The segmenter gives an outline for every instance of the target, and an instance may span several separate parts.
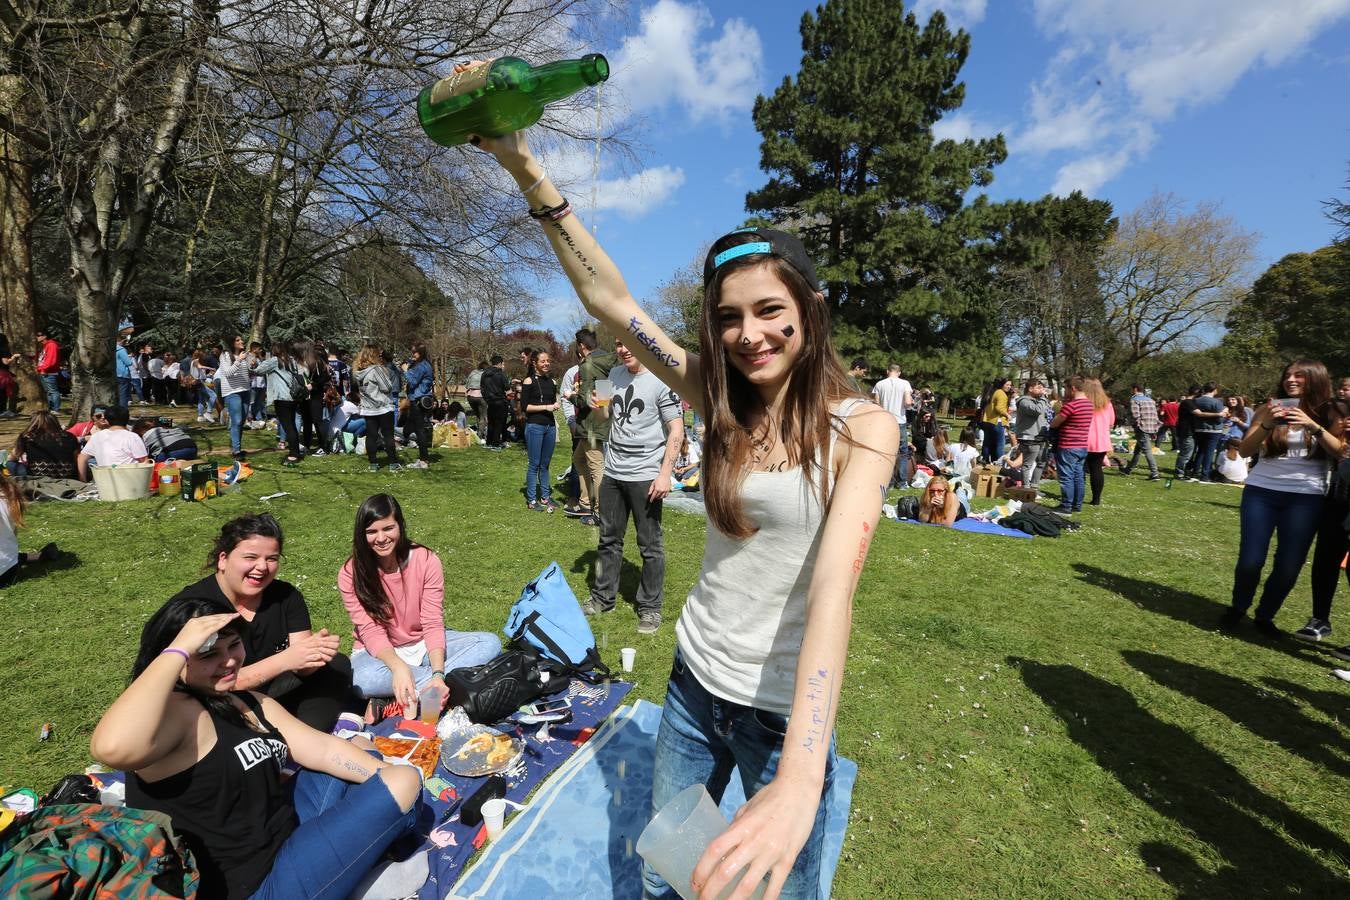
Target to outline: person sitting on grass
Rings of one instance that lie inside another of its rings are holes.
[[[949,527],[967,516],[965,506],[944,477],[939,476],[931,479],[924,489],[919,503],[918,518],[921,522]]]
[[[75,423],[66,430],[78,441],[81,446],[94,434],[108,427],[106,416],[107,405],[101,404],[96,404],[92,407],[90,420]]]
[[[979,446],[981,440],[980,433],[974,426],[968,426],[961,431],[959,443],[950,450],[951,472],[959,479],[965,479],[969,477],[973,466],[980,453]]]
[[[353,671],[356,690],[371,701],[366,712],[370,722],[384,717],[386,699],[391,698],[404,709],[411,709],[421,690],[431,683],[439,689],[442,703],[448,696],[444,673],[449,669],[480,665],[496,657],[502,651],[499,639],[493,633],[452,631],[444,627],[444,570],[437,554],[410,539],[400,505],[392,495],[380,493],[367,498],[357,510],[351,555],[338,572],[338,588],[354,627]]]
[[[151,458],[156,462],[164,462],[168,460],[190,460],[197,459],[199,455],[199,448],[193,439],[182,429],[175,426],[167,419],[161,422],[145,419],[138,422],[134,430],[142,439]]]
[[[346,898],[367,875],[393,841],[412,828],[420,810],[422,778],[416,767],[388,764],[373,752],[306,725],[274,699],[241,686],[248,650],[247,622],[225,600],[178,596],[162,606],[144,626],[130,684],[103,715],[89,741],[92,757],[111,768],[127,771],[126,798],[128,806],[165,813],[192,852],[201,875],[200,898]],[[288,760],[302,766],[289,789],[281,779]]]
[[[284,540],[282,528],[275,518],[268,513],[243,515],[224,523],[205,564],[213,573],[175,594],[174,600],[194,598],[223,602],[241,614],[239,629],[245,644],[244,663],[238,675],[238,690],[256,690],[278,700],[286,710],[313,728],[328,732],[343,711],[355,711],[359,705],[352,692],[351,661],[338,651],[339,638],[322,628],[315,634],[305,599],[296,587],[277,578]]]
[[[699,474],[701,469],[701,454],[697,437],[692,437],[687,430],[682,438],[680,454],[675,460],[672,473],[678,484],[673,487],[677,490],[694,491],[698,489]]]
[[[78,457],[79,479],[85,481],[90,480],[90,462],[100,466],[124,465],[148,461],[149,454],[141,437],[128,429],[129,413],[127,407],[109,406],[105,414],[108,427],[91,435]]]
[[[1240,453],[1241,440],[1234,438],[1229,438],[1216,466],[1216,470],[1225,482],[1233,484],[1244,484],[1247,478],[1249,470],[1248,460]]]
[[[24,553],[19,550],[17,530],[24,525],[24,503],[22,491],[16,481],[9,477],[0,477],[0,588],[7,588],[16,581],[23,567],[55,559],[59,552],[56,543],[48,543],[40,551]]]
[[[79,475],[78,459],[80,452],[79,442],[73,435],[62,429],[56,416],[46,411],[33,414],[26,429],[17,437],[10,459],[6,461],[6,467],[13,476],[39,477],[65,479],[76,479]]]

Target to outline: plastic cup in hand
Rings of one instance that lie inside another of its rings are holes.
[[[595,381],[594,389],[597,399],[598,405],[603,407],[608,406],[614,393],[614,387],[613,382],[607,379],[600,379]]]
[[[631,673],[633,670],[636,652],[635,648],[629,647],[625,647],[621,649],[621,658],[622,670],[626,673]]]
[[[639,838],[636,847],[638,854],[686,900],[696,900],[698,894],[689,883],[695,868],[709,844],[730,826],[702,784],[695,784],[679,793],[666,804],[648,824]],[[723,892],[722,896],[728,896],[740,881],[738,876]],[[754,900],[762,896],[764,888],[762,883],[751,896]]]
[[[504,827],[504,817],[506,806],[505,800],[494,798],[484,802],[481,807],[481,813],[489,839],[496,840],[500,835]]]
[[[420,693],[418,699],[419,717],[422,722],[434,725],[438,722],[441,710],[441,695],[437,686],[429,683]],[[408,718],[413,717],[409,714]]]

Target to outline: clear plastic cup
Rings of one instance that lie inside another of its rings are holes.
[[[639,838],[636,847],[638,854],[686,900],[696,900],[697,894],[690,882],[694,869],[709,844],[730,826],[702,784],[695,784],[679,793],[666,804],[648,824]],[[740,881],[739,877],[723,891],[722,897],[728,896]],[[762,883],[750,897],[755,900],[762,896],[764,888]]]
[[[608,406],[614,393],[614,386],[613,382],[607,379],[597,379],[594,384],[594,390],[599,406]]]

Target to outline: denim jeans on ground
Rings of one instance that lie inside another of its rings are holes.
[[[769,784],[776,773],[787,726],[786,716],[725,701],[707,691],[687,668],[677,648],[657,740],[652,789],[652,815],[677,794],[693,784],[704,783],[715,802],[719,802],[734,768],[738,771],[748,799]],[[821,802],[817,806],[813,828],[795,862],[780,896],[784,898],[817,898],[825,829],[825,802],[834,778],[836,761],[833,735],[828,746]],[[644,891],[653,896],[675,896],[673,889],[644,863],[643,869]]]
[[[1197,463],[1196,467],[1199,472],[1199,478],[1203,481],[1211,481],[1216,448],[1227,438],[1223,432],[1214,432],[1196,431],[1194,436],[1197,458]]]
[[[665,566],[661,527],[662,501],[651,502],[646,497],[652,481],[629,482],[616,480],[605,474],[599,487],[600,532],[594,582],[590,597],[603,609],[614,608],[623,561],[624,538],[630,513],[635,521],[635,528],[642,560],[642,571],[635,605],[639,615],[644,612],[661,612]]]
[[[301,824],[280,848],[270,873],[252,896],[264,900],[299,897],[345,899],[365,875],[378,864],[389,845],[415,825],[421,804],[421,796],[405,814],[378,774],[357,785],[323,774],[303,769],[295,776],[293,802]]]
[[[1061,505],[1076,511],[1081,509],[1085,492],[1085,477],[1084,466],[1087,455],[1086,447],[1073,449],[1056,449],[1057,478],[1061,489]]]
[[[501,651],[501,642],[495,634],[480,632],[459,632],[446,630],[446,671],[457,668],[481,665],[496,657]],[[393,697],[392,673],[378,657],[364,650],[354,652],[351,660],[354,685],[358,694],[365,697]],[[419,690],[433,677],[429,655],[424,654],[418,665],[410,667]]]
[[[550,497],[551,489],[549,468],[556,444],[557,434],[556,426],[530,423],[525,426],[525,441],[528,457],[525,484],[526,500],[532,502]]]
[[[1186,470],[1191,463],[1196,453],[1196,440],[1193,432],[1181,433],[1174,441],[1174,447],[1177,441],[1180,441],[1180,448],[1177,452],[1175,477],[1180,478],[1186,477]]]
[[[246,392],[239,392],[224,396],[224,403],[229,419],[229,428],[232,452],[239,453],[242,449],[242,436],[245,418]]]
[[[58,375],[54,374],[43,374],[40,377],[44,385],[47,397],[47,401],[51,412],[56,413],[60,412],[60,396]]]
[[[1277,537],[1274,563],[1265,583],[1255,616],[1259,620],[1272,620],[1296,582],[1318,528],[1324,499],[1321,494],[1306,494],[1272,490],[1250,485],[1243,488],[1240,506],[1240,533],[1238,557],[1235,569],[1232,602],[1233,609],[1244,611],[1251,606],[1267,556],[1272,535]]]
[[[982,462],[993,462],[1002,457],[1006,434],[1005,426],[998,423],[982,423],[980,425],[983,436],[983,444],[980,458]]]
[[[1153,436],[1136,428],[1135,433],[1136,443],[1134,453],[1127,467],[1131,471],[1138,465],[1141,455],[1146,461],[1151,475],[1158,475],[1158,467],[1152,451],[1153,447]]]

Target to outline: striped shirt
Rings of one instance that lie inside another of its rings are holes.
[[[1059,412],[1063,419],[1058,429],[1057,447],[1061,449],[1088,449],[1088,435],[1094,412],[1091,401],[1084,396],[1064,403]]]
[[[237,357],[228,352],[221,354],[219,367],[215,371],[221,385],[221,393],[222,397],[248,391],[250,387],[250,358],[248,354],[244,354]]]

